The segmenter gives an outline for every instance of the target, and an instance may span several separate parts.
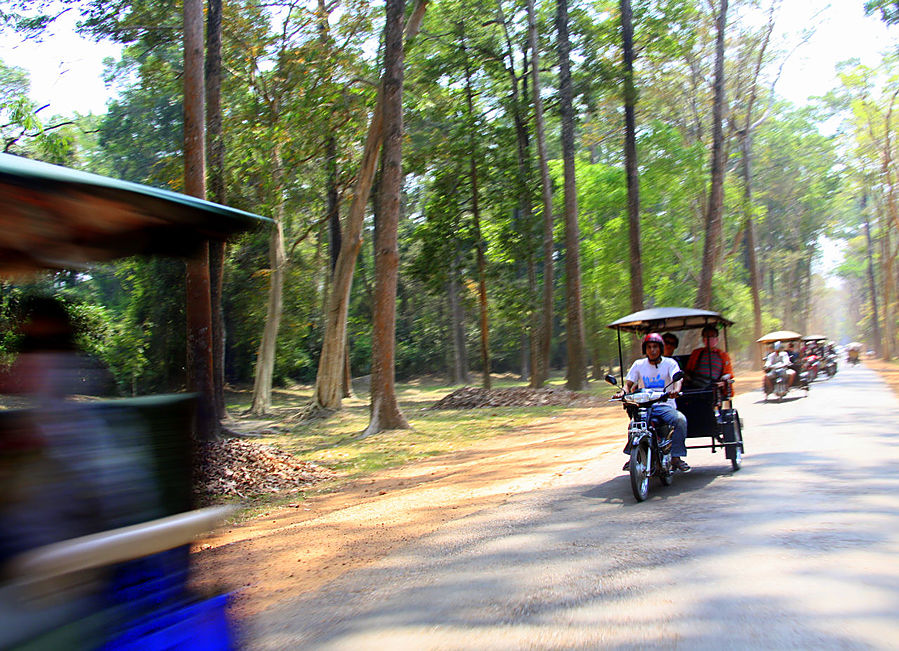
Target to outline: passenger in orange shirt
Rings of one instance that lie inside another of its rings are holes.
[[[731,361],[727,352],[717,348],[718,338],[718,331],[715,326],[710,325],[703,327],[701,335],[704,345],[694,350],[687,363],[685,370],[692,386],[703,387],[713,383],[717,385],[725,397],[732,397],[733,393],[732,384],[727,380],[732,380],[734,376]]]

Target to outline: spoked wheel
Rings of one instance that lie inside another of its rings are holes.
[[[632,447],[630,455],[630,465],[629,469],[632,491],[636,500],[641,503],[647,498],[649,489],[650,470],[648,466],[649,456],[648,445],[642,444]]]

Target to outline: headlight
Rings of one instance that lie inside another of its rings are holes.
[[[625,396],[624,401],[629,404],[636,405],[640,405],[657,399],[662,396],[662,392],[657,390],[643,390]]]

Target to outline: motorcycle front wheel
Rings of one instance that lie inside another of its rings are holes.
[[[649,451],[648,446],[645,442],[632,447],[630,454],[630,465],[629,469],[631,486],[634,497],[638,502],[642,502],[647,498],[649,490],[650,470],[648,466],[649,456]]]

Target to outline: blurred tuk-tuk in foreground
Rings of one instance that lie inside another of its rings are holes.
[[[199,595],[188,588],[190,543],[229,513],[226,507],[192,509],[193,442],[190,437],[197,396],[182,394],[115,400],[67,401],[71,383],[81,381],[84,369],[76,352],[64,342],[65,315],[53,317],[52,308],[31,325],[32,347],[19,355],[4,383],[30,393],[31,407],[0,410],[0,648],[43,649],[227,649],[236,645],[226,614],[227,594]],[[268,221],[264,218],[176,193],[0,154],[0,278],[18,278],[47,269],[81,269],[90,263],[138,254],[190,255],[207,240],[220,240]]]

